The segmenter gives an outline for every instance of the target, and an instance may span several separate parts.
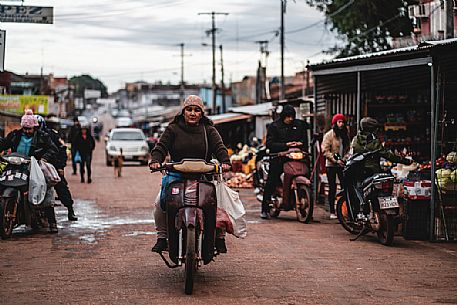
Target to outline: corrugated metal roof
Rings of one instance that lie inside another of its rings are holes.
[[[251,118],[251,115],[242,114],[236,113],[223,113],[225,114],[221,114],[208,116],[209,120],[210,118],[214,123],[216,125],[220,124],[234,121],[243,120]]]
[[[456,45],[457,47],[457,38],[448,39],[437,41],[425,41],[419,44],[419,45],[377,52],[373,53],[354,56],[343,58],[339,58],[310,65],[312,70],[318,70],[327,68],[326,66],[330,65],[334,65],[348,63],[356,61],[360,61],[368,59],[387,57],[394,55],[406,54],[411,53],[423,51],[439,46]]]

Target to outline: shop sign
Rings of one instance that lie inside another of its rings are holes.
[[[23,114],[26,109],[31,109],[35,114],[48,115],[48,96],[38,95],[34,96],[16,95],[0,95],[0,111],[2,111],[17,114]]]
[[[0,5],[0,22],[28,23],[53,24],[53,7],[24,6],[18,5]]]

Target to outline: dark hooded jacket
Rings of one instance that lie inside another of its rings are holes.
[[[275,121],[269,125],[267,132],[266,145],[270,152],[275,153],[288,150],[286,143],[295,141],[304,143],[301,150],[308,151],[308,137],[307,130],[309,129],[309,125],[303,120],[296,119],[290,124],[285,124],[283,119],[287,116],[291,116],[295,117],[296,113],[293,107],[289,105],[285,105],[280,115],[280,118]]]
[[[33,136],[32,144],[30,149],[29,156],[34,156],[37,160],[43,158],[52,163],[57,157],[58,149],[53,143],[48,133],[40,130],[36,130]],[[0,142],[0,151],[4,151],[10,149],[14,152],[16,152],[21,139],[23,133],[22,129],[18,129],[9,133],[6,138],[2,139]]]
[[[383,146],[378,138],[377,139],[373,133],[360,131],[353,139],[351,146],[353,150],[353,154],[369,152],[374,151],[380,149],[379,153],[371,156],[365,162],[365,168],[371,171],[372,174],[378,173],[382,172],[380,165],[380,159],[381,157],[392,162],[405,164],[408,165],[412,163],[411,159],[407,159],[397,155],[388,149]]]
[[[170,154],[171,160],[175,162],[179,162],[183,159],[202,159],[209,161],[214,156],[222,163],[229,164],[230,162],[227,150],[222,141],[221,137],[211,121],[206,116],[202,117],[199,125],[194,126],[187,125],[182,114],[179,114],[167,127],[154,148],[151,152],[152,156],[152,160],[162,163],[168,154]],[[205,136],[204,132],[206,132],[206,137],[208,145],[206,145]]]

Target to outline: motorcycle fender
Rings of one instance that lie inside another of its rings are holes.
[[[14,188],[7,188],[1,193],[1,197],[5,198],[9,198],[16,197],[18,192],[18,190]]]
[[[297,176],[295,179],[295,183],[298,184],[303,184],[308,186],[311,185],[311,182],[307,177],[303,176]]]

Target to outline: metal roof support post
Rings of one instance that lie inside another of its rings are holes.
[[[431,144],[431,190],[430,221],[430,241],[432,241],[436,238],[435,234],[435,209],[436,205],[435,202],[437,198],[436,193],[435,177],[436,165],[436,129],[437,123],[434,122],[437,121],[436,115],[437,115],[436,111],[435,86],[435,78],[434,67],[433,63],[429,63],[430,71],[430,76],[431,80],[430,87],[431,93],[430,97],[431,103],[431,130],[430,134]]]
[[[361,118],[361,73],[359,70],[357,73],[357,112],[356,116],[357,120],[356,124],[358,132]]]
[[[317,92],[317,81],[316,76],[313,76],[313,81],[314,85],[313,94],[314,98],[313,109],[314,116],[313,117],[313,138],[317,133],[317,99],[318,101]],[[317,194],[319,187],[318,188],[319,178],[319,172],[320,168],[319,164],[316,164],[314,171],[315,171],[313,175],[313,186],[314,202],[319,199],[318,198],[318,192]],[[312,150],[313,158],[313,164],[314,164],[318,161],[319,153],[319,151],[313,146]]]

